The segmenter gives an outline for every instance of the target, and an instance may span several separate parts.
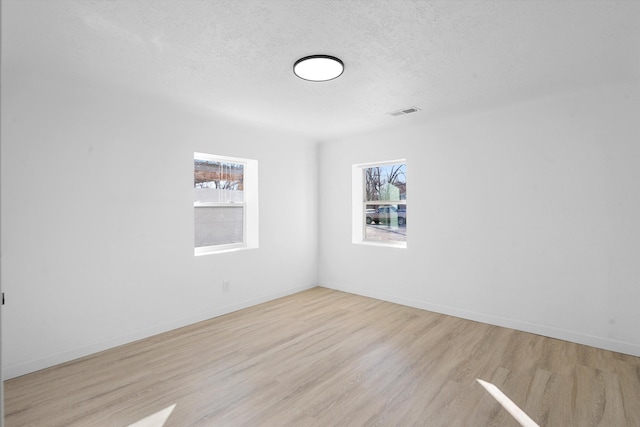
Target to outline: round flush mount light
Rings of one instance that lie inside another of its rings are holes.
[[[308,81],[319,82],[331,80],[340,76],[344,70],[344,65],[342,61],[335,57],[327,55],[312,55],[300,59],[295,62],[293,68],[294,73],[300,78]]]

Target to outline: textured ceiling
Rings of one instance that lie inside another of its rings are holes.
[[[39,67],[108,81],[164,96],[220,114],[294,132],[320,140],[386,127],[419,123],[439,117],[498,107],[520,101],[607,83],[640,79],[640,1],[443,1],[375,0],[359,1],[299,0],[103,1],[82,0],[2,1],[2,67]],[[295,59],[315,53],[329,54],[342,58],[346,69],[340,79],[316,84],[298,79],[291,71]],[[423,111],[393,118],[385,113],[409,106],[417,106]]]

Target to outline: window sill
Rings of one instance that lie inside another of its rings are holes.
[[[372,241],[368,241],[364,240],[366,241],[355,241],[352,243],[357,244],[369,246],[388,247],[393,248],[406,249],[407,247],[407,243],[405,242],[392,242]]]
[[[244,244],[238,245],[225,245],[194,248],[194,256],[199,256],[217,254],[224,253],[233,252],[250,249],[252,248]]]

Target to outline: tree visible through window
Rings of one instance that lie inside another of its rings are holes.
[[[230,161],[214,156],[197,153],[194,157],[194,202],[195,248],[226,247],[242,246],[244,242],[245,227],[244,164]]]
[[[364,240],[382,242],[406,242],[407,227],[406,190],[406,163],[397,164],[382,164],[363,168],[364,200]]]

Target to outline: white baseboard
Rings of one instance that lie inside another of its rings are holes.
[[[13,378],[70,361],[102,351],[182,327],[230,313],[279,298],[316,287],[316,282],[272,293],[266,294],[237,303],[210,310],[140,330],[85,346],[72,349],[67,351],[16,365],[4,367],[3,378],[5,380]]]
[[[401,297],[357,287],[323,281],[321,287],[332,289],[395,303],[416,308],[465,319],[508,328],[594,347],[640,357],[640,345],[628,342],[618,341],[577,332],[523,321],[450,307],[432,304],[424,301]]]

